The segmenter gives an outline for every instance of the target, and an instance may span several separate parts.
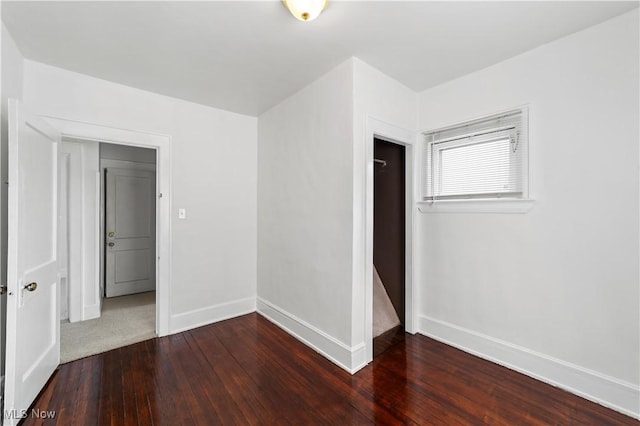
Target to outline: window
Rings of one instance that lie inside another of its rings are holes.
[[[518,199],[527,197],[528,176],[527,163],[527,109],[520,109],[465,123],[426,133],[426,146],[423,171],[423,201],[477,199],[494,199],[503,198]]]

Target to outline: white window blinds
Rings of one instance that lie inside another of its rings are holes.
[[[503,197],[520,198],[526,196],[527,176],[526,158],[527,146],[526,127],[527,111],[523,109],[514,111],[426,133],[426,145],[423,168],[423,200],[482,198],[499,198]]]

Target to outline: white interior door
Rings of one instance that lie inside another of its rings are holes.
[[[110,297],[155,290],[155,175],[152,171],[112,168],[107,168],[106,173],[106,260],[105,264],[106,284],[106,296]]]
[[[8,172],[9,176],[8,203],[7,328],[4,425],[13,425],[22,417],[59,363],[59,285],[57,255],[57,157],[60,135],[40,119],[26,111],[20,103],[10,99],[9,106]]]

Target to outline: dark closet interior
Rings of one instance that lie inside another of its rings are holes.
[[[384,141],[376,138],[374,142],[374,247],[373,261],[387,293],[399,318],[402,329],[405,322],[405,146]]]

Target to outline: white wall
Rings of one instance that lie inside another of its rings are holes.
[[[352,202],[353,124],[352,120],[353,62],[348,60],[259,117],[258,182],[258,310],[319,350],[345,368],[350,369],[352,264]]]
[[[170,135],[172,139],[171,161],[172,165],[171,201],[172,210],[171,234],[172,253],[171,292],[169,299],[171,313],[170,330],[177,331],[254,310],[256,289],[256,191],[257,119],[143,91],[27,60],[24,71],[24,103],[37,113],[77,121],[151,133]],[[187,220],[177,220],[177,208],[187,208]]]
[[[422,331],[499,361],[629,413],[640,414],[638,385],[640,381],[639,234],[639,82],[638,9],[626,14],[498,64],[419,94],[419,129],[432,129],[526,104],[530,104],[531,196],[536,199],[533,209],[527,214],[430,214],[420,215],[421,239],[425,247],[422,262],[426,275],[422,284]]]
[[[6,284],[7,248],[7,187],[6,183],[8,178],[7,163],[8,131],[7,122],[8,98],[21,99],[23,86],[23,67],[24,59],[4,25],[1,24],[1,90],[0,155],[0,283]],[[0,376],[4,377],[5,330],[6,294],[0,298]]]

